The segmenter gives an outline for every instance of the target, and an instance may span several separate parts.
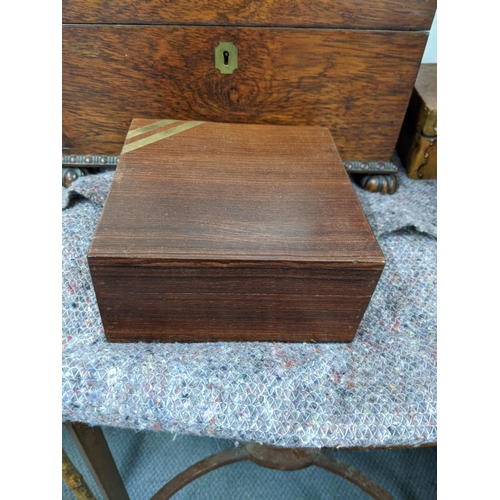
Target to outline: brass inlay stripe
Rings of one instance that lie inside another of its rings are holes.
[[[169,124],[176,122],[178,120],[161,120],[153,123],[136,129],[128,132],[126,139],[130,139],[137,136],[156,129]]]
[[[176,127],[166,130],[145,138],[136,141],[130,144],[124,146],[121,153],[122,155],[129,152],[148,145],[192,128],[204,123],[206,122],[200,121],[188,121]]]

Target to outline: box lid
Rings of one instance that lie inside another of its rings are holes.
[[[134,119],[125,142],[114,179],[89,251],[89,258],[110,257],[117,259],[154,259],[167,263],[222,265],[235,261],[243,265],[266,265],[277,262],[309,267],[315,263],[324,266],[365,263],[378,268],[383,266],[384,258],[363,212],[328,129],[320,127],[302,127],[216,123],[192,121]]]
[[[63,23],[72,24],[80,23],[176,25],[249,26],[325,27],[359,29],[430,30],[436,8],[436,0],[380,0],[373,2],[366,0],[316,0],[312,2],[292,2],[288,0],[251,0],[235,0],[220,2],[209,0],[178,0],[174,1],[152,0],[145,2],[137,2],[133,0],[120,0],[120,2],[111,2],[107,0],[62,0],[62,13]]]

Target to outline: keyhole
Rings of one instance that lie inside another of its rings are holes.
[[[228,51],[224,51],[223,54],[224,62],[224,66],[228,66],[229,60],[229,53]]]

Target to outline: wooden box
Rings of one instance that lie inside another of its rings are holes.
[[[112,185],[88,254],[89,265],[107,339],[114,341],[195,341],[244,340],[313,342],[352,341],[384,266],[384,258],[358,201],[328,129],[320,127],[292,127],[136,119],[131,124]]]
[[[73,163],[83,157],[90,163],[107,164],[119,154],[131,120],[138,116],[152,119],[163,116],[221,122],[293,125],[318,125],[328,127],[344,160],[390,161],[410,97],[436,8],[436,0],[317,0],[311,1],[271,0],[220,0],[147,0],[63,0],[62,55],[63,87],[63,153]],[[232,43],[237,50],[237,70],[225,75],[215,67],[215,50],[221,41]]]
[[[397,145],[398,153],[409,177],[415,179],[437,179],[437,64],[422,64],[418,74]]]

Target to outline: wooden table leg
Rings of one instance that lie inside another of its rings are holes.
[[[71,437],[96,483],[105,500],[129,500],[129,497],[103,433],[101,427],[91,427],[81,423],[66,422],[65,425]]]

